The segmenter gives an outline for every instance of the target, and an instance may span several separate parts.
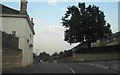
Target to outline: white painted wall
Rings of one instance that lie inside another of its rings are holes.
[[[0,32],[0,74],[2,74],[2,32]],[[0,16],[0,31],[2,31],[2,18]]]
[[[26,18],[22,18],[8,17],[2,17],[2,30],[5,31],[6,31],[6,33],[12,34],[12,31],[16,31],[16,36],[19,37],[19,49],[22,49],[23,51],[22,59],[23,57],[22,61],[23,59],[22,63],[24,67],[25,66],[32,63],[33,61],[33,48],[31,47],[29,47],[29,43],[27,43],[27,40],[28,38],[33,45],[33,34],[29,26],[29,24]],[[31,33],[31,37],[30,39],[30,35]]]

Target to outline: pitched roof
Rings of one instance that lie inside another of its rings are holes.
[[[119,31],[115,33],[110,36],[108,36],[109,40],[110,38],[119,37],[120,35],[120,31]]]
[[[0,14],[19,14],[20,11],[14,9],[1,4],[0,5],[0,12],[1,10]]]

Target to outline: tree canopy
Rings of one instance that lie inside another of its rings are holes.
[[[50,55],[49,54],[45,52],[41,52],[38,57],[40,59],[46,61],[50,60]]]
[[[59,55],[58,52],[56,52],[50,56],[53,58],[51,59],[56,60],[57,59]]]
[[[79,41],[80,44],[87,43],[88,47],[90,47],[92,42],[97,42],[95,41],[100,40],[107,37],[107,36],[111,35],[112,32],[110,28],[112,26],[108,23],[106,23],[105,16],[103,12],[103,11],[100,10],[99,7],[98,7],[94,5],[89,5],[87,8],[85,4],[86,3],[78,3],[78,7],[76,6],[71,6],[67,7],[67,10],[65,14],[62,18],[62,24],[65,28],[66,29],[64,34],[65,38],[64,40],[71,44],[76,43],[78,43]]]

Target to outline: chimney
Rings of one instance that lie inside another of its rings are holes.
[[[28,4],[27,0],[21,0],[21,3],[20,14],[25,14],[23,15],[27,14],[27,2]]]
[[[32,20],[30,20],[32,24],[31,26],[34,30],[34,25],[33,18],[30,19]]]
[[[33,18],[31,18],[31,22],[34,26]]]

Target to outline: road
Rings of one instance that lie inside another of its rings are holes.
[[[16,72],[17,73],[117,73],[117,72],[112,70],[108,67],[107,66],[99,65],[88,63],[37,63],[39,64],[35,64],[31,66],[27,67]]]

